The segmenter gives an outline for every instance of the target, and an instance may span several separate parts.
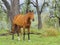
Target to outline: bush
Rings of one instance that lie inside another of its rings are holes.
[[[47,37],[48,36],[57,36],[59,34],[58,30],[54,29],[56,28],[49,27],[51,28],[46,28],[42,34],[42,35]]]
[[[56,17],[52,18],[54,17],[50,18],[49,16],[45,16],[44,18],[44,22],[47,27],[52,27],[50,26],[57,27],[59,26],[58,22],[58,19]]]

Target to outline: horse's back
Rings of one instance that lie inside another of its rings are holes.
[[[14,15],[13,23],[18,25],[22,26],[24,22],[24,15],[20,14],[15,16]]]

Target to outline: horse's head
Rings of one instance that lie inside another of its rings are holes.
[[[29,13],[29,18],[34,21],[34,12],[32,11],[27,12]]]

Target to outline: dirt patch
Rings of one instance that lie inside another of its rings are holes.
[[[32,34],[40,35],[42,33],[29,33]]]
[[[0,36],[4,36],[13,35],[10,33],[2,33],[4,34],[0,34]],[[29,33],[31,34],[40,35],[42,33]]]
[[[8,33],[2,33],[4,34],[0,34],[0,36],[7,36],[11,34]]]

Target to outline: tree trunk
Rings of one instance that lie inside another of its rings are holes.
[[[40,10],[39,12],[38,0],[36,0],[36,6],[38,17],[38,29],[41,29],[42,27],[41,15]]]
[[[12,21],[14,16],[20,13],[19,4],[19,0],[9,0],[11,1],[11,5],[9,4],[7,0],[1,0],[3,1],[5,6],[6,6],[7,10],[7,11],[8,23],[10,23],[12,26]],[[11,30],[11,29],[12,28],[8,29]]]
[[[38,13],[38,29],[41,29],[42,27],[41,15],[42,14]]]
[[[11,23],[12,21],[14,16],[20,13],[19,6],[19,0],[11,0],[11,4],[10,6],[7,0],[1,0],[3,1],[5,6],[6,6],[7,10],[8,18],[10,18]]]
[[[13,20],[13,18],[14,16],[20,13],[19,4],[19,0],[12,0],[11,3],[11,9],[12,15],[10,15]]]
[[[60,25],[60,18],[58,18],[59,22],[59,27]]]

